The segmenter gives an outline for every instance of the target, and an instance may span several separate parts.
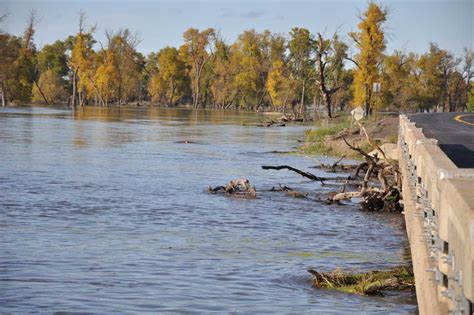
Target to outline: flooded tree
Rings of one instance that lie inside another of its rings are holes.
[[[148,90],[154,102],[163,103],[173,106],[180,99],[184,96],[187,84],[186,67],[185,63],[181,58],[177,49],[173,47],[166,47],[158,52],[158,54],[150,55],[149,58],[151,58],[154,65],[148,85]]]
[[[212,44],[215,37],[215,33],[214,29],[210,28],[200,31],[194,28],[190,28],[182,34],[185,41],[183,46],[180,49],[183,59],[186,60],[190,67],[190,71],[192,80],[192,89],[193,107],[198,108],[200,104],[200,100],[199,98],[200,94],[201,80],[203,76],[203,72],[212,55]]]
[[[65,79],[68,75],[68,58],[66,54],[66,42],[57,40],[54,44],[46,45],[38,52],[37,58],[37,68],[39,75],[37,85],[33,86],[32,95],[32,102],[41,102],[46,100],[53,105],[62,102],[67,102],[69,86],[69,82]]]
[[[267,94],[266,85],[266,81],[270,66],[269,62],[271,50],[270,47],[270,41],[271,33],[267,30],[260,34],[254,30],[250,30],[240,34],[236,43],[232,46],[233,54],[232,65],[236,74],[233,81],[234,88],[238,91],[237,98],[237,102],[241,108],[247,107],[256,110],[262,105]]]
[[[95,51],[92,49],[95,42],[93,35],[95,31],[95,26],[91,26],[86,29],[86,14],[82,10],[79,15],[79,31],[73,39],[73,44],[71,52],[71,57],[69,61],[69,65],[72,73],[72,91],[71,104],[74,108],[76,105],[83,106],[87,97],[93,93],[93,75],[94,77],[93,60],[95,57]]]
[[[67,103],[73,106],[95,105],[106,106],[112,103],[119,105],[144,103],[171,106],[179,105],[228,109],[273,110],[286,112],[287,106],[291,103],[293,114],[284,115],[291,120],[304,120],[307,116],[307,105],[312,101],[316,117],[320,116],[320,107],[331,117],[354,106],[365,105],[365,114],[369,115],[372,108],[393,110],[422,111],[456,111],[468,109],[474,75],[472,50],[467,48],[463,56],[456,56],[434,43],[430,44],[427,52],[421,55],[399,51],[385,55],[386,40],[383,27],[387,17],[386,9],[370,1],[366,10],[360,17],[358,31],[349,34],[359,52],[353,57],[347,56],[348,44],[337,36],[326,38],[323,33],[311,33],[307,28],[294,28],[287,34],[272,33],[269,29],[261,32],[251,29],[240,33],[234,43],[227,42],[212,27],[202,30],[190,28],[183,33],[184,43],[179,48],[167,47],[152,53],[146,58],[137,50],[140,39],[137,34],[126,28],[105,32],[105,42],[97,42],[95,36],[96,25],[89,23],[85,13],[79,13],[78,33],[37,49],[34,42],[35,27],[39,20],[34,12],[28,16],[26,29],[20,37],[0,31],[0,91],[3,104],[33,102],[53,105]],[[372,87],[374,82],[382,82],[383,90],[374,97]],[[353,61],[355,67],[346,67],[345,60]],[[0,13],[0,24],[8,16]]]
[[[314,70],[313,71],[314,59],[312,58],[314,43],[314,38],[306,28],[293,28],[290,33],[290,38],[288,42],[289,58],[288,62],[291,70],[293,80],[295,81],[296,90],[299,95],[299,114],[302,115],[306,111],[305,102],[307,95],[307,87]]]

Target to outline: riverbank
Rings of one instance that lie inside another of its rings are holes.
[[[368,143],[365,136],[361,131],[357,124],[351,124],[350,120],[346,119],[347,120],[308,130],[305,133],[304,144],[298,148],[304,153],[311,155],[322,154],[336,156],[344,156],[352,158],[357,158],[359,154],[347,146],[348,145],[344,142],[344,138],[350,143],[369,153],[372,149]],[[398,121],[398,116],[384,118],[377,120],[364,122],[363,125],[372,139],[378,144],[393,143],[397,143]]]

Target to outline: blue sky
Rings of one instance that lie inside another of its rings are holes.
[[[212,27],[220,31],[224,38],[231,42],[235,40],[238,34],[245,30],[253,28],[259,31],[266,29],[287,34],[292,27],[306,27],[312,32],[325,32],[329,35],[337,30],[347,40],[347,32],[356,30],[358,20],[357,15],[366,8],[367,1],[355,0],[296,1],[266,0],[232,0],[185,1],[181,0],[136,1],[114,0],[91,1],[65,0],[61,1],[41,0],[0,0],[0,11],[7,11],[9,15],[6,21],[0,27],[7,32],[20,35],[25,28],[27,16],[32,9],[36,10],[41,19],[35,35],[35,41],[39,47],[77,32],[78,13],[82,9],[87,13],[89,23],[97,23],[96,39],[103,42],[105,31],[126,27],[140,34],[141,42],[137,49],[146,54],[167,46],[178,46],[182,44],[182,33],[189,27],[205,28]],[[474,0],[382,0],[377,2],[387,7],[390,13],[386,26],[388,41],[388,53],[396,49],[421,53],[427,50],[429,42],[436,42],[443,48],[449,50],[457,55],[461,55],[464,47],[473,47],[474,37]]]

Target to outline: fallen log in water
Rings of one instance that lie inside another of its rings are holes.
[[[324,181],[342,181],[349,180],[353,179],[349,176],[350,177],[321,177],[305,171],[300,170],[291,166],[285,165],[272,166],[264,165],[261,169],[268,170],[279,170],[286,169],[297,173],[302,176],[311,180],[318,181],[320,181],[324,186]]]
[[[272,120],[268,121],[263,121],[259,123],[250,124],[244,123],[241,125],[244,126],[263,127],[285,127],[287,123],[283,122],[279,122]]]
[[[312,269],[308,270],[312,277],[312,285],[317,288],[336,290],[348,293],[363,295],[379,295],[383,296],[385,291],[401,291],[414,290],[414,276],[411,268],[405,267],[397,267],[382,271],[372,271],[364,273],[355,273],[345,272],[340,269],[337,269],[331,272],[322,272]]]
[[[269,190],[272,191],[281,191],[287,193],[285,194],[294,198],[308,198],[306,197],[310,194],[309,193],[305,193],[298,191],[292,189],[292,188],[285,186],[281,186],[281,184],[280,183],[279,187],[271,187],[273,188]]]
[[[303,171],[287,165],[280,165],[278,166],[262,166],[262,169],[267,170],[279,170],[286,169],[297,173],[302,176],[312,180],[321,181],[322,184],[324,180],[328,180],[328,178],[320,177],[317,176],[308,172]]]

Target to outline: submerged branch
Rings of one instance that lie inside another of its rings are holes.
[[[383,296],[385,291],[399,291],[414,290],[414,276],[411,268],[405,267],[398,267],[382,271],[372,271],[364,273],[355,273],[345,272],[339,269],[329,272],[322,272],[312,269],[307,270],[312,276],[312,283],[314,287],[326,289],[336,290],[348,293],[363,295],[378,295]]]

